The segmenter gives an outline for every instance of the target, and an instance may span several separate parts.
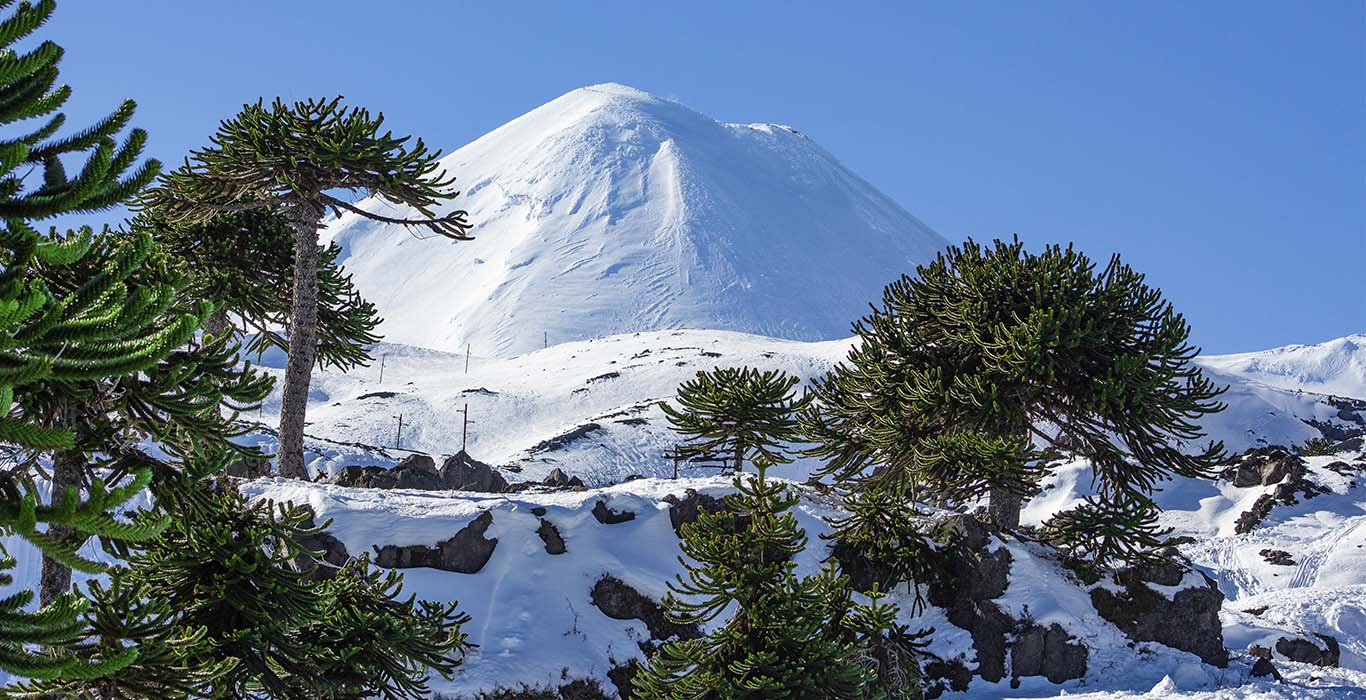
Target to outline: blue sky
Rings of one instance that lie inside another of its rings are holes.
[[[151,153],[174,164],[247,100],[337,95],[386,113],[391,125],[449,151],[569,89],[612,80],[670,97],[723,121],[788,123],[806,133],[949,240],[1019,236],[1031,244],[1072,241],[1097,259],[1117,252],[1161,287],[1188,318],[1207,353],[1249,350],[1366,332],[1366,4],[1359,2],[975,2],[901,3],[356,2],[316,0],[64,2],[43,35],[67,47],[63,78],[77,90],[67,111],[77,124],[94,118],[127,96],[139,101],[137,124],[151,131]]]

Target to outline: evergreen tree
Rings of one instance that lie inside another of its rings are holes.
[[[300,479],[308,476],[303,459],[303,434],[308,388],[317,348],[320,253],[317,236],[325,213],[346,211],[373,220],[410,226],[455,240],[469,240],[466,211],[437,214],[433,208],[455,194],[450,188],[452,181],[439,172],[439,153],[429,152],[420,139],[409,148],[407,138],[379,132],[384,117],[372,117],[366,109],[342,107],[340,99],[248,105],[233,119],[223,122],[209,147],[198,151],[146,199],[146,205],[173,225],[201,224],[224,212],[276,208],[287,217],[293,234],[294,266],[289,345],[280,427],[280,470],[283,475]],[[367,211],[332,194],[338,192],[365,192],[386,202],[417,211],[417,218],[398,218]]]
[[[680,385],[677,395],[678,408],[666,402],[659,403],[672,426],[685,439],[674,449],[673,456],[681,461],[739,471],[743,463],[764,460],[773,465],[792,461],[783,447],[800,439],[797,412],[805,408],[810,400],[805,393],[798,398],[794,391],[800,380],[777,370],[767,371],[744,367],[699,371],[695,378]]]
[[[192,286],[196,296],[216,302],[219,306],[204,326],[205,332],[214,335],[234,334],[233,320],[240,320],[244,329],[255,333],[244,352],[258,356],[272,348],[288,351],[288,339],[278,330],[288,326],[292,300],[283,290],[293,289],[293,230],[287,218],[275,209],[263,208],[219,214],[205,222],[176,226],[160,221],[150,212],[134,218],[134,229],[149,231],[160,245],[184,262],[192,272]],[[342,249],[334,243],[323,248],[319,258],[317,364],[344,369],[366,364],[370,359],[366,348],[380,339],[373,332],[380,322],[375,306],[361,297],[348,274],[336,263]]]
[[[671,619],[681,624],[706,624],[734,605],[733,617],[708,637],[668,642],[653,656],[634,680],[638,696],[647,700],[722,700],[758,698],[860,698],[872,675],[856,656],[857,650],[840,625],[852,604],[847,583],[829,568],[816,576],[798,577],[792,556],[804,550],[806,537],[790,510],[798,499],[786,485],[766,479],[768,462],[760,457],[753,479],[737,473],[733,481],[737,493],[726,496],[726,509],[716,513],[700,512],[697,521],[683,526],[681,545],[688,571],[673,584],[664,604]]]
[[[457,610],[457,605],[402,599],[402,576],[393,571],[381,572],[362,558],[348,563],[336,575],[317,583],[319,609],[325,612],[300,630],[300,637],[311,642],[309,658],[310,676],[295,678],[302,696],[342,700],[377,698],[385,700],[406,700],[424,697],[428,694],[428,674],[434,672],[448,679],[459,665],[469,644],[461,628],[470,618]]]
[[[898,622],[898,606],[885,600],[886,595],[875,586],[869,593],[869,603],[854,606],[844,621],[844,626],[853,640],[857,658],[867,670],[869,678],[865,684],[861,697],[867,700],[922,700],[924,687],[920,662],[926,654],[927,637],[933,633],[933,629],[912,633],[907,626]]]
[[[163,523],[154,518],[116,519],[110,512],[133,497],[152,477],[144,470],[112,489],[104,479],[90,480],[84,497],[62,478],[61,462],[54,460],[54,503],[42,504],[36,484],[44,478],[39,455],[69,449],[76,440],[70,428],[23,409],[24,397],[42,387],[137,371],[157,361],[188,322],[184,319],[161,326],[149,325],[141,315],[159,290],[134,290],[108,283],[109,275],[87,281],[74,295],[58,297],[34,269],[74,264],[89,252],[93,241],[89,230],[63,239],[43,237],[31,223],[62,215],[101,211],[126,200],[155,177],[160,165],[153,160],[137,163],[147,135],[131,129],[121,143],[115,139],[131,119],[135,105],[128,100],[96,125],[66,136],[57,136],[66,119],[58,111],[71,94],[69,86],[56,86],[63,49],[48,40],[25,52],[13,48],[45,23],[56,7],[52,0],[17,4],[3,0],[0,9],[11,10],[0,23],[0,125],[20,130],[0,137],[0,286],[0,436],[11,463],[0,477],[0,534],[16,535],[38,546],[50,560],[91,570],[99,568],[75,555],[74,534],[127,540],[151,537]],[[107,670],[131,663],[132,654],[120,653],[92,667],[62,648],[83,630],[79,615],[89,604],[67,594],[55,595],[34,614],[23,611],[35,595],[23,589],[6,596],[0,604],[0,669],[22,677],[49,678]],[[63,159],[82,159],[74,176],[69,176]],[[13,567],[13,560],[0,550],[0,570]],[[36,168],[43,176],[35,187],[25,179]],[[43,117],[42,126],[22,128],[21,123]],[[13,584],[7,575],[0,574],[0,586]],[[32,645],[45,645],[50,651],[35,653]]]
[[[1001,529],[1017,527],[1021,497],[1030,494],[1059,446],[1091,460],[1099,489],[1098,504],[1112,516],[1108,537],[1140,539],[1154,535],[1149,516],[1156,508],[1148,494],[1157,482],[1172,475],[1209,477],[1224,454],[1220,444],[1189,453],[1182,447],[1203,437],[1196,420],[1221,409],[1218,390],[1191,362],[1199,350],[1188,343],[1189,325],[1145,278],[1115,257],[1102,269],[1071,247],[1048,246],[1041,254],[1030,254],[1018,240],[984,247],[969,241],[886,287],[882,305],[854,326],[860,341],[847,360],[815,385],[816,407],[805,414],[805,424],[818,445],[812,452],[829,460],[825,473],[856,487],[872,483],[921,483],[961,501],[989,493],[992,520]],[[1113,544],[1091,548],[1095,554],[1121,551]]]

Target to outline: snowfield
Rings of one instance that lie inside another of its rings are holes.
[[[740,331],[807,341],[848,336],[850,323],[897,276],[932,258],[948,243],[797,130],[776,124],[724,124],[669,100],[620,85],[604,84],[577,89],[529,112],[448,155],[441,163],[464,191],[445,207],[469,210],[476,241],[419,240],[409,230],[348,214],[330,225],[324,235],[344,247],[340,262],[387,320],[382,330],[391,342],[490,356],[508,357],[553,344],[637,331],[693,327]],[[404,212],[368,199],[358,206],[393,216]]]
[[[655,402],[670,398],[679,382],[714,366],[745,365],[783,369],[809,380],[845,357],[852,340],[806,343],[721,331],[659,331],[560,344],[512,358],[469,357],[462,355],[384,343],[374,349],[385,358],[383,382],[376,367],[315,375],[309,430],[312,468],[322,475],[349,464],[391,465],[416,449],[441,459],[460,449],[465,405],[470,406],[466,449],[477,458],[503,468],[508,479],[538,481],[556,467],[586,480],[590,490],[510,494],[368,490],[267,479],[246,486],[254,496],[308,502],[321,517],[335,519],[332,531],[353,555],[384,545],[436,545],[488,510],[494,519],[485,536],[499,540],[490,561],[475,575],[420,568],[404,571],[411,592],[459,602],[475,618],[470,631],[480,648],[457,680],[438,688],[457,698],[500,684],[554,685],[573,678],[596,678],[610,691],[609,669],[642,656],[643,623],[611,619],[594,606],[588,592],[607,573],[656,600],[681,568],[665,496],[692,489],[717,496],[730,488],[726,478],[686,473],[676,482],[663,452],[674,440]],[[1245,535],[1234,532],[1236,519],[1275,486],[1236,488],[1227,482],[1181,479],[1162,484],[1163,524],[1194,540],[1181,548],[1227,597],[1222,616],[1226,644],[1236,655],[1227,670],[1208,666],[1193,655],[1150,643],[1133,644],[1094,611],[1084,591],[1038,544],[996,541],[1014,556],[1010,587],[998,602],[1008,613],[1060,624],[1091,650],[1087,676],[1056,686],[1041,678],[1023,678],[1019,688],[976,680],[967,693],[944,697],[1233,698],[1366,698],[1366,497],[1366,471],[1341,472],[1329,467],[1356,458],[1359,451],[1309,459],[1307,479],[1329,492],[1274,511]],[[1320,433],[1305,420],[1346,429],[1361,427],[1328,396],[1268,384],[1229,369],[1231,361],[1216,355],[1199,363],[1229,387],[1228,410],[1206,421],[1207,431],[1235,451],[1268,444],[1295,444]],[[1248,678],[1247,646],[1315,632],[1331,634],[1342,643],[1341,668],[1322,668],[1276,659],[1286,683]],[[1086,463],[1063,464],[1024,511],[1025,524],[1035,524],[1091,493]],[[975,658],[969,635],[932,606],[909,624],[936,628],[934,652],[946,658]],[[800,561],[804,571],[814,571],[822,554],[818,534],[835,506],[809,490],[798,514],[813,543]],[[568,553],[550,556],[536,531],[540,517],[555,523]],[[605,526],[589,512],[599,499],[612,510],[636,513],[631,522]],[[1259,553],[1266,548],[1287,551],[1295,565],[1272,565]],[[800,482],[814,465],[800,462],[780,470],[780,475]],[[392,448],[400,412],[405,417],[401,449]],[[261,415],[270,424],[279,405],[273,397]]]

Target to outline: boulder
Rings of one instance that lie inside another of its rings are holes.
[[[301,553],[290,560],[290,566],[297,571],[312,569],[308,579],[315,582],[332,578],[340,568],[350,561],[351,557],[342,542],[327,532],[323,531],[311,536],[299,539],[298,543],[311,552],[317,552],[321,555],[316,557]],[[310,514],[305,526],[311,528],[316,526],[315,520],[316,515],[310,506],[301,506]]]
[[[478,461],[462,450],[446,460],[439,471],[439,479],[443,489],[487,493],[506,493],[510,491],[508,483],[500,473],[489,465]]]
[[[250,479],[267,476],[271,473],[271,464],[269,460],[263,457],[244,457],[233,461],[225,468],[224,473],[229,476]]]
[[[1179,584],[1185,574],[1178,568],[1170,566],[1122,569],[1114,574],[1114,580],[1125,589],[1118,594],[1105,587],[1094,587],[1090,593],[1092,604],[1102,617],[1114,624],[1129,637],[1137,641],[1150,641],[1195,654],[1211,665],[1225,667],[1228,662],[1219,614],[1224,598],[1214,581],[1202,575],[1205,585],[1179,590],[1170,598],[1146,584],[1173,586]]]
[[[931,538],[944,545],[941,560],[928,586],[927,596],[930,603],[945,610],[949,622],[969,632],[977,657],[976,674],[990,682],[998,682],[1006,676],[1006,636],[1016,628],[1016,622],[1002,611],[992,600],[1004,594],[1008,583],[1012,557],[1005,547],[990,551],[985,526],[972,515],[959,514],[948,518],[933,529]]]
[[[497,538],[485,538],[485,533],[493,521],[492,512],[484,511],[452,537],[433,546],[417,545],[375,547],[377,566],[397,569],[425,567],[461,573],[478,573],[491,557],[498,542]]]
[[[1271,485],[1276,484],[1293,475],[1304,475],[1305,461],[1282,446],[1275,445],[1251,450],[1242,455],[1240,461],[1223,472],[1223,477],[1229,480],[1233,486],[1242,488]]]
[[[671,639],[694,639],[702,634],[696,625],[682,625],[668,619],[662,606],[657,602],[643,595],[619,579],[610,575],[603,575],[595,584],[590,593],[590,598],[594,606],[610,618],[620,620],[640,620],[648,628],[653,645],[642,645],[642,650],[651,653],[658,644]]]
[[[554,524],[542,518],[537,531],[538,536],[542,539],[547,553],[553,555],[563,554],[567,551],[564,539]]]
[[[1269,658],[1263,658],[1259,657],[1253,664],[1250,671],[1250,676],[1259,678],[1266,677],[1270,677],[1279,682],[1283,680],[1282,676]]]
[[[725,506],[723,499],[701,494],[694,489],[686,489],[684,496],[680,498],[672,494],[665,496],[664,501],[670,504],[670,521],[673,529],[677,535],[681,536],[681,525],[694,522],[697,518],[700,512],[715,513],[723,510]]]
[[[1026,624],[1017,632],[1011,651],[1011,676],[1016,679],[1027,676],[1043,676],[1055,684],[1085,676],[1089,652],[1083,644],[1072,641],[1072,636],[1056,623],[1046,628],[1033,624]]]
[[[392,468],[373,466],[345,466],[332,476],[330,483],[342,486],[362,488],[391,489],[438,490],[443,488],[432,457],[422,454],[411,454]]]
[[[1340,660],[1340,646],[1336,638],[1329,635],[1314,633],[1314,636],[1325,644],[1322,648],[1306,638],[1291,638],[1283,637],[1277,640],[1275,647],[1275,651],[1282,656],[1292,661],[1326,667],[1337,667]]]
[[[1295,566],[1296,563],[1290,553],[1284,550],[1274,549],[1262,549],[1259,553],[1268,564],[1279,566]]]
[[[932,700],[939,697],[946,691],[963,692],[967,690],[972,679],[972,673],[962,661],[958,659],[934,660],[925,664],[922,670],[922,675],[926,684],[925,693],[926,698]]]
[[[562,489],[567,488],[580,487],[584,487],[584,482],[576,476],[569,476],[559,468],[555,468],[543,479],[542,484],[548,487]]]
[[[627,511],[617,511],[610,508],[602,500],[598,500],[592,510],[592,514],[600,523],[610,525],[618,524],[634,520],[636,516],[635,512]]]

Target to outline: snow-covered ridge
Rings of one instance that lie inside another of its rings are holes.
[[[508,359],[471,355],[466,372],[466,355],[391,344],[375,346],[376,366],[343,373],[328,369],[315,374],[308,413],[310,435],[329,441],[309,443],[315,470],[331,472],[344,465],[391,464],[406,453],[401,450],[365,451],[337,443],[354,443],[390,449],[401,436],[399,447],[443,457],[462,449],[490,464],[517,469],[508,478],[538,480],[557,467],[594,485],[614,484],[629,475],[668,476],[673,467],[662,455],[676,440],[656,403],[672,398],[679,384],[702,369],[745,365],[786,371],[808,381],[823,374],[846,356],[853,339],[808,343],[721,331],[680,330],[635,333],[557,345]],[[1283,389],[1207,367],[1216,380],[1231,387],[1222,398],[1228,409],[1203,421],[1209,436],[1236,451],[1267,444],[1297,445],[1322,433],[1306,421],[1358,429],[1328,397]],[[274,425],[279,393],[269,400],[260,416],[267,425]],[[267,371],[281,372],[283,357],[266,357]],[[381,355],[384,363],[383,382],[377,365]],[[403,415],[402,435],[398,435],[398,416]],[[797,464],[799,474],[812,465]],[[470,420],[465,431],[465,406]]]
[[[1366,399],[1366,334],[1359,333],[1321,343],[1309,345],[1291,345],[1263,351],[1201,357],[1199,364],[1223,374],[1235,376],[1283,389],[1321,393],[1362,399]]]
[[[577,89],[535,109],[450,154],[441,162],[465,192],[446,206],[469,210],[476,241],[456,243],[439,239],[420,240],[407,230],[347,215],[328,226],[326,235],[345,249],[340,261],[386,320],[379,330],[392,342],[491,356],[508,357],[555,343],[630,332],[679,328],[724,329],[802,340],[840,339],[887,283],[931,258],[947,242],[796,130],[771,124],[723,124],[675,102],[612,83]],[[386,205],[368,199],[361,207],[383,209]]]

